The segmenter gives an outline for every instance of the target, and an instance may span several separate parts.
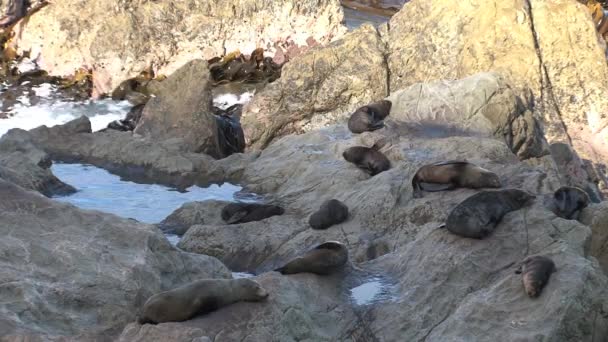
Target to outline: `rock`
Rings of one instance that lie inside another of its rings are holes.
[[[389,119],[407,124],[415,131],[419,131],[423,134],[438,136],[461,135],[473,135],[498,138],[506,142],[513,152],[523,159],[550,154],[541,131],[531,112],[527,110],[503,77],[495,73],[480,73],[460,80],[420,83],[392,93],[387,99],[393,103]]]
[[[265,87],[243,109],[241,123],[244,129],[247,145],[257,149],[264,148],[274,139],[289,134],[306,132],[333,123],[343,121],[350,113],[360,106],[381,99],[387,95],[387,74],[385,62],[385,47],[376,29],[370,25],[364,25],[355,31],[348,34],[342,39],[324,47],[314,48],[289,62],[283,67],[281,78]]]
[[[152,66],[156,74],[170,75],[187,62],[202,56],[206,60],[237,49],[248,52],[262,46],[272,56],[275,42],[293,41],[297,46],[308,46],[307,40],[310,36],[317,42],[326,43],[343,34],[346,29],[341,23],[343,14],[338,2],[333,0],[307,1],[284,0],[271,2],[259,0],[250,0],[235,2],[193,2],[189,0],[180,0],[169,3],[149,1],[136,4],[111,1],[67,0],[47,6],[20,27],[17,43],[20,52],[31,50],[31,56],[40,55],[41,67],[53,75],[65,76],[71,74],[82,65],[92,68],[96,95],[109,93],[123,81],[137,76],[140,72]]]
[[[0,262],[0,325],[3,337],[16,340],[30,339],[35,340],[65,339],[74,340],[113,340],[128,322],[134,321],[139,308],[150,295],[197,279],[209,277],[230,278],[230,272],[216,259],[182,252],[173,247],[161,233],[153,226],[95,211],[80,210],[71,205],[56,202],[0,179],[0,233],[3,237],[0,247],[4,254]]]
[[[141,325],[133,323],[127,326],[120,337],[119,341],[174,341],[178,342],[195,341],[197,337],[202,341],[210,336],[216,341],[329,341],[344,340],[346,339],[335,339],[343,334],[345,322],[360,322],[353,311],[346,306],[348,300],[344,295],[340,277],[329,278],[308,274],[300,274],[292,276],[283,276],[273,271],[255,278],[270,294],[266,301],[257,303],[240,302],[185,322],[177,323],[164,323],[156,325]]]
[[[41,150],[37,148],[30,142],[19,139],[17,135],[13,135],[13,140],[9,137],[0,140],[0,178],[4,180],[18,185],[26,189],[37,191],[49,197],[53,195],[66,195],[76,192],[76,189],[69,185],[64,183],[53,175],[49,168],[52,164],[50,157]]]
[[[598,204],[593,204],[582,211],[579,220],[584,224],[590,227],[592,231],[591,248],[590,254],[598,260],[605,274],[608,274],[608,209],[607,211],[608,203],[605,201]]]
[[[209,72],[205,61],[198,59],[186,64],[161,83],[159,93],[147,102],[143,110],[141,118],[133,132],[157,140],[165,140],[173,138],[182,139],[185,150],[192,152],[201,152],[214,157],[219,157],[219,147],[216,142],[218,129],[216,121],[211,112],[211,92],[209,82]]]
[[[208,200],[206,201],[186,203],[172,213],[159,224],[159,228],[165,232],[173,233],[179,235],[183,235],[191,226],[198,225],[221,225],[225,224],[221,217],[222,208],[232,202],[215,200]]]
[[[457,79],[480,72],[492,70],[504,76],[517,95],[529,101],[534,116],[540,119],[545,136],[550,143],[561,142],[571,144],[582,160],[591,160],[602,180],[600,184],[602,191],[608,191],[605,161],[608,157],[608,118],[604,115],[608,110],[608,68],[605,55],[605,43],[599,39],[588,11],[577,1],[561,0],[548,2],[540,0],[518,1],[485,1],[481,2],[439,1],[431,3],[421,0],[412,0],[391,19],[387,37],[389,51],[390,87],[393,91],[421,82],[437,79]],[[568,25],[564,25],[563,19],[568,17]]]

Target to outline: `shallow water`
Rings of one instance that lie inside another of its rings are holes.
[[[356,305],[360,306],[372,304],[384,301],[394,300],[394,296],[392,293],[392,285],[387,280],[380,277],[374,277],[369,279],[364,283],[351,289],[351,298]]]
[[[365,23],[370,23],[376,27],[390,20],[390,17],[379,15],[369,13],[355,10],[350,8],[343,7],[344,13],[344,24],[349,30],[353,30],[357,28]]]
[[[144,223],[158,223],[186,202],[207,200],[212,199],[232,201],[236,198],[248,197],[236,194],[243,189],[239,186],[226,183],[220,186],[214,184],[206,188],[192,186],[184,192],[179,192],[174,189],[162,185],[152,184],[142,184],[121,180],[119,176],[114,175],[103,169],[89,165],[56,163],[51,168],[52,172],[60,179],[76,188],[77,192],[71,195],[60,197],[54,197],[57,201],[67,202],[84,209],[93,209],[115,214],[125,218],[132,218]]]

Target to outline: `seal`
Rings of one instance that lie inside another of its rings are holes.
[[[348,260],[348,252],[344,244],[336,241],[328,241],[317,246],[303,255],[292,260],[282,267],[275,270],[280,273],[286,275],[306,272],[321,275],[329,275],[339,270],[345,265]]]
[[[369,131],[374,131],[384,127],[384,123],[383,120],[389,115],[392,104],[389,100],[380,100],[382,101],[375,102],[359,108],[350,116],[348,123],[348,127],[351,132],[357,134]]]
[[[530,193],[517,189],[507,189],[496,191],[483,191],[469,197],[457,205],[449,214],[445,224],[439,228],[445,227],[454,234],[464,237],[481,239],[492,233],[495,228],[505,215],[512,211],[518,210],[529,204],[536,197]]]
[[[383,171],[390,169],[390,162],[386,156],[374,148],[372,148],[361,146],[355,146],[347,149],[342,153],[345,160],[352,163],[372,176],[374,176]]]
[[[254,203],[242,203],[238,202],[236,203],[231,203],[227,205],[222,209],[221,214],[222,219],[228,224],[243,223],[262,220],[275,215],[281,215],[285,212],[283,208],[275,205],[271,205]]]
[[[536,256],[530,256],[525,259],[519,269],[514,273],[522,274],[522,279],[525,291],[529,297],[534,298],[540,296],[542,290],[547,284],[551,274],[557,270],[554,263],[549,257],[538,255]]]
[[[348,217],[348,207],[340,201],[335,199],[331,199],[322,203],[318,211],[312,214],[309,219],[309,223],[312,228],[320,230],[329,228],[333,225],[341,223],[345,221]]]
[[[589,197],[585,191],[578,187],[564,186],[555,191],[553,198],[553,202],[554,206],[553,211],[557,216],[567,219],[572,219],[577,220],[582,210],[589,205],[590,201]]]
[[[414,190],[414,197],[422,197],[422,190],[431,192],[449,190],[459,187],[472,188],[501,188],[501,183],[499,178],[495,173],[471,163],[464,161],[450,160],[422,166],[416,173],[412,180],[412,186]]]
[[[239,301],[261,301],[267,298],[269,294],[257,281],[246,278],[238,279],[205,279],[192,282],[180,287],[153,295],[145,302],[138,320],[140,324],[150,323],[177,322],[188,320],[200,314],[204,314]]]

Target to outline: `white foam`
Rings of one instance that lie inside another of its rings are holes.
[[[235,94],[227,93],[216,96],[213,100],[213,105],[223,110],[224,110],[235,104],[245,104],[249,102],[254,95],[254,91],[249,91],[251,92],[246,92],[242,94]]]
[[[254,275],[250,273],[244,272],[232,272],[232,275],[234,279],[245,278],[249,278],[254,277]]]
[[[38,66],[35,62],[35,61],[28,58],[24,58],[17,66],[18,72],[21,74],[32,71],[38,70]]]
[[[49,127],[66,123],[83,115],[88,116],[91,122],[92,130],[95,131],[106,127],[110,122],[124,118],[131,106],[127,101],[118,102],[108,99],[95,101],[75,102],[70,102],[57,99],[49,99],[55,90],[54,86],[43,84],[32,89],[40,96],[42,101],[31,107],[29,98],[25,96],[19,97],[17,102],[14,107],[9,113],[9,118],[5,119],[0,119],[0,136],[4,135],[7,131],[13,128],[19,128],[27,130],[35,128],[44,125]]]
[[[373,280],[363,284],[352,289],[351,290],[351,295],[357,305],[364,305],[372,303],[377,296],[381,293],[383,288],[383,284],[378,280]]]
[[[181,237],[177,235],[173,234],[165,234],[166,237],[170,243],[174,246],[176,246],[179,242],[181,239]]]

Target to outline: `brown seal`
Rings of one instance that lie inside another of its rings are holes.
[[[293,274],[307,272],[322,275],[329,275],[339,270],[345,265],[348,260],[348,252],[344,244],[336,241],[328,241],[317,246],[303,255],[292,260],[282,267],[274,270],[283,274]]]
[[[517,189],[506,189],[497,191],[483,191],[469,197],[457,205],[449,214],[444,227],[454,234],[465,237],[481,239],[491,234],[497,225],[507,213],[520,209],[528,204],[536,197],[527,192]]]
[[[374,148],[360,146],[356,146],[347,149],[342,153],[345,160],[352,163],[372,176],[384,171],[390,169],[390,162],[386,156]]]
[[[310,226],[314,229],[326,229],[333,225],[341,223],[345,221],[348,217],[348,207],[340,201],[335,199],[330,200],[326,201],[320,206],[319,210],[314,213],[310,216],[309,221]]]
[[[554,206],[553,211],[557,216],[567,219],[578,219],[581,211],[590,204],[590,200],[588,194],[583,190],[581,188],[568,186],[564,186],[555,191],[553,198],[553,202]]]
[[[549,257],[537,255],[528,257],[522,262],[522,264],[516,273],[521,274],[525,291],[529,297],[533,298],[537,297],[541,294],[542,290],[547,284],[551,274],[557,270],[554,263]]]
[[[373,131],[384,127],[383,120],[389,115],[392,104],[389,100],[382,100],[359,108],[350,116],[348,123],[349,130],[353,133],[362,133],[368,131]]]
[[[499,178],[495,173],[471,163],[465,161],[450,160],[422,166],[416,173],[412,180],[412,186],[414,190],[414,197],[422,197],[422,190],[431,192],[449,190],[459,187],[472,188],[500,188],[501,184]]]
[[[227,205],[222,209],[221,214],[222,219],[228,224],[243,223],[262,220],[275,215],[281,215],[285,212],[283,208],[275,205],[271,205],[254,203],[242,203],[231,203]]]
[[[204,314],[239,301],[261,301],[268,297],[268,292],[260,286],[259,282],[246,278],[238,279],[207,279],[195,281],[174,289],[156,294],[150,297],[143,306],[142,312],[138,319],[139,324],[152,323],[175,322],[188,320],[199,314]]]

